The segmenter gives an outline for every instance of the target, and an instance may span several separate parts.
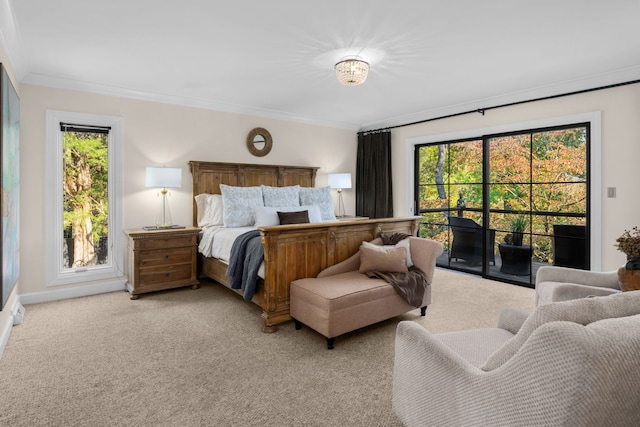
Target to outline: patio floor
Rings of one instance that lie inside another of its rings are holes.
[[[507,274],[500,271],[502,264],[502,260],[498,251],[496,251],[495,258],[495,265],[489,263],[489,270],[486,277],[492,279],[506,282],[528,287],[534,287],[537,270],[543,266],[552,264],[532,261],[530,274],[522,275]],[[445,249],[443,253],[437,260],[437,267],[449,268],[474,274],[482,275],[482,264],[472,266],[462,259],[453,259],[449,260],[448,250]]]

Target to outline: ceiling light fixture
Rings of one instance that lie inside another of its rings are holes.
[[[353,56],[349,57],[346,57],[338,62],[335,66],[336,75],[339,82],[344,85],[351,86],[359,85],[365,82],[369,69],[369,64],[360,57],[358,56]]]

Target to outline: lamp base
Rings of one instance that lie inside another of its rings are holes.
[[[345,210],[342,195],[342,189],[337,189],[338,195],[338,211],[336,215],[337,218],[341,218],[345,216]]]
[[[161,197],[161,202],[160,209],[156,217],[156,229],[168,229],[173,227],[172,219],[168,201],[168,189],[164,188],[160,191]]]

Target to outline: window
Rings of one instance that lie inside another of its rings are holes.
[[[594,188],[599,188],[599,166],[595,172],[596,182],[592,182],[591,158],[600,151],[598,135],[595,147],[590,138],[595,122],[596,137],[599,133],[599,115],[592,114],[587,122],[519,131],[485,134],[476,138],[442,140],[414,138],[415,189],[416,212],[424,217],[420,235],[442,241],[446,251],[437,262],[439,266],[472,272],[514,283],[532,286],[535,282],[535,272],[539,266],[547,264],[589,269],[599,258],[600,250],[592,251],[599,227],[591,222],[594,215],[599,220],[599,198],[594,196]]]
[[[47,275],[48,286],[116,279],[119,285],[123,267],[122,216],[122,162],[120,156],[122,149],[122,118],[53,111],[47,111],[47,248],[48,252]]]

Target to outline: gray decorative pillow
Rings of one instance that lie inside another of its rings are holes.
[[[300,187],[300,205],[318,205],[321,213],[322,221],[329,221],[336,220],[332,199],[330,191],[330,187]]]
[[[300,200],[299,193],[300,187],[299,185],[282,187],[275,187],[262,185],[261,187],[264,201],[264,206],[271,207],[281,207],[300,206]]]
[[[223,202],[223,221],[225,227],[233,227],[252,226],[255,222],[255,217],[254,208],[258,206],[263,206],[263,198],[261,188],[257,186],[251,187],[243,187],[229,186],[224,184],[220,184]]]

